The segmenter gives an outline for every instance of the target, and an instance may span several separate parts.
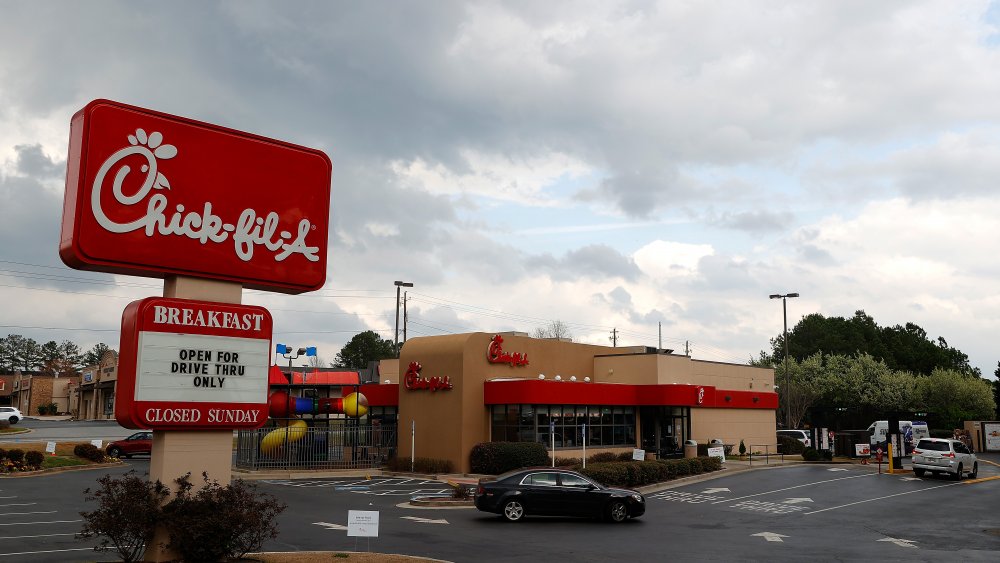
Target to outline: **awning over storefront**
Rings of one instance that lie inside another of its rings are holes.
[[[715,387],[684,384],[636,385],[609,383],[595,383],[525,379],[488,381],[484,383],[484,403],[488,405],[499,404],[551,404],[657,406],[685,406],[709,408],[775,409],[778,405],[777,394],[772,392],[722,390]]]

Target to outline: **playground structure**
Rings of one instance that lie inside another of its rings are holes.
[[[301,440],[307,435],[308,425],[302,418],[290,420],[291,415],[312,414],[340,414],[357,419],[368,413],[368,400],[363,394],[355,392],[341,398],[320,398],[292,397],[284,390],[276,390],[271,393],[269,399],[269,417],[278,421],[279,427],[267,433],[261,441],[259,450],[265,455],[274,453],[281,448]]]

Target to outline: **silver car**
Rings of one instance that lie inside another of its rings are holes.
[[[961,480],[964,474],[968,474],[969,478],[975,479],[978,474],[978,462],[974,453],[963,442],[953,439],[921,438],[912,453],[912,465],[914,473],[917,477],[922,477],[927,472],[950,474],[955,480]]]

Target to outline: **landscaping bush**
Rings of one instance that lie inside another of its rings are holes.
[[[23,462],[25,454],[24,450],[18,449],[12,449],[7,451],[7,459],[16,464]]]
[[[44,461],[45,457],[43,453],[38,451],[28,451],[25,455],[25,461],[28,466],[35,468],[40,468]]]
[[[555,462],[556,467],[570,468],[582,465],[582,461],[578,458],[572,458],[556,457]],[[588,464],[593,463],[588,457]]]
[[[105,460],[105,453],[92,444],[88,443],[83,444],[79,444],[74,447],[74,455],[92,461],[99,463]]]
[[[799,440],[789,436],[777,436],[777,442],[779,447],[779,451],[784,454],[789,455],[802,454],[806,448],[804,444]]]
[[[587,460],[588,464],[597,463],[602,463],[618,461],[627,461],[625,460],[619,459],[619,455],[613,452],[599,452],[588,457]],[[629,455],[629,459],[631,459],[631,455]]]
[[[9,429],[11,426],[9,420],[2,420],[4,421],[0,421],[0,430]]]
[[[740,442],[738,450],[740,456],[746,455],[747,449],[745,443],[743,439],[741,439]]]
[[[7,457],[7,450],[0,448],[0,460],[6,459]]]
[[[722,459],[715,457],[708,457],[706,458],[702,458],[701,461],[704,471],[707,472],[717,471],[722,469]]]
[[[99,489],[92,494],[89,488],[85,490],[87,502],[97,501],[98,507],[93,512],[80,512],[85,524],[78,537],[83,538],[100,537],[100,543],[95,547],[95,551],[116,551],[122,560],[128,562],[141,560],[145,547],[152,541],[155,528],[161,517],[161,506],[170,492],[158,481],[152,483],[131,472],[117,478],[107,475],[98,479]]]
[[[179,488],[175,496],[163,508],[163,522],[170,537],[168,548],[176,551],[186,561],[219,561],[225,558],[240,559],[249,552],[259,550],[265,541],[276,538],[278,534],[276,519],[288,506],[271,495],[257,492],[257,485],[239,479],[224,487],[203,474],[205,485],[195,492],[188,476],[176,479]]]
[[[622,452],[617,455],[617,461],[633,461],[632,453],[630,452]]]
[[[486,442],[474,445],[470,453],[470,464],[472,473],[491,474],[500,474],[510,470],[525,467],[548,465],[549,459],[548,452],[543,444],[536,442]]]
[[[453,473],[453,465],[451,461],[438,459],[417,457],[411,462],[411,458],[407,457],[405,458],[392,458],[387,461],[386,465],[389,470],[407,472],[411,471],[411,466],[414,472],[430,474]]]
[[[38,414],[43,416],[48,414],[48,405],[39,405],[37,408]]]
[[[694,474],[721,469],[721,459],[712,457],[648,461],[608,462],[589,464],[579,471],[594,480],[607,486],[624,487],[636,487]]]
[[[810,447],[805,449],[802,453],[803,460],[808,461],[821,461],[821,455],[819,451],[815,449]]]

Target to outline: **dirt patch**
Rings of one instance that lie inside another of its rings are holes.
[[[330,563],[342,562],[359,563],[399,563],[422,562],[435,562],[440,560],[395,554],[387,554],[364,552],[294,552],[290,553],[267,553],[248,555],[245,561],[258,561],[262,563],[315,563],[319,562]]]

